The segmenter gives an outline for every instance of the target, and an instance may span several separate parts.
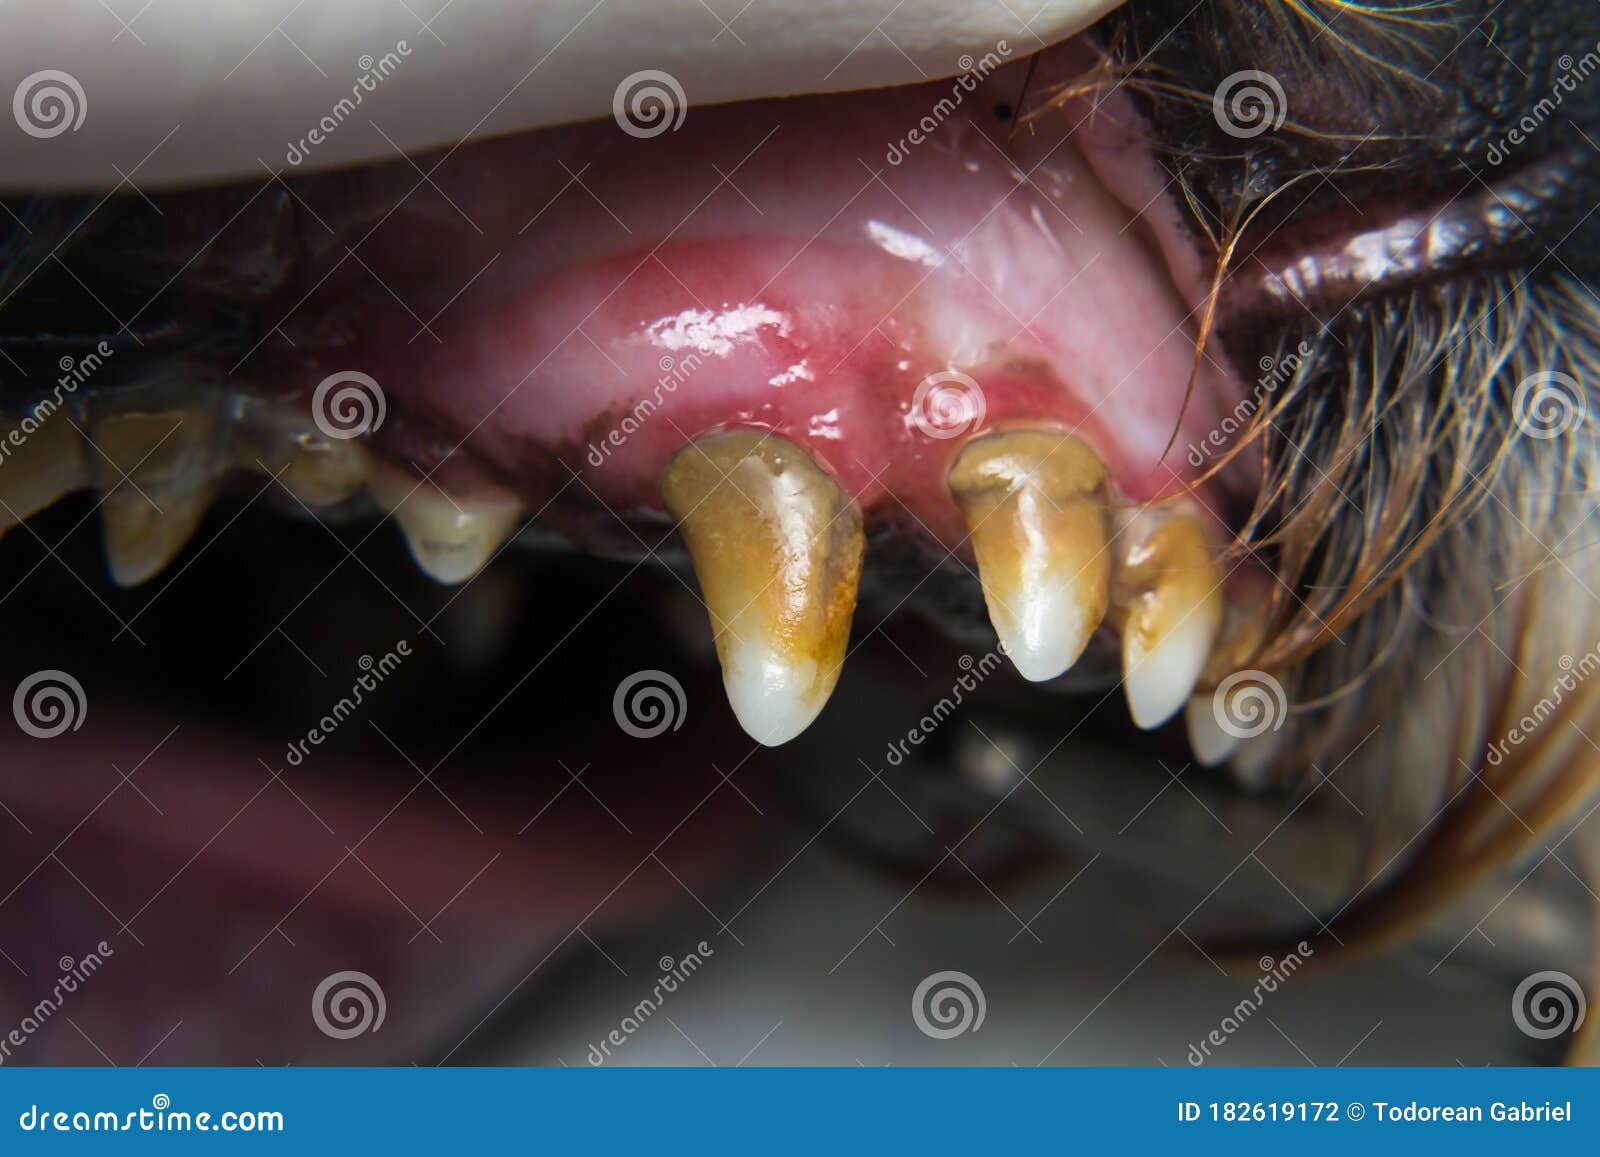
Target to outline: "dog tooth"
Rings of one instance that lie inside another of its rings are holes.
[[[1061,675],[1076,661],[1106,613],[1111,582],[1110,532],[1103,465],[1096,454],[1074,436],[1045,431],[1016,431],[977,438],[964,448],[946,479],[966,524],[975,552],[990,619],[1007,656],[1026,679],[1043,682]]]
[[[1133,720],[1143,730],[1158,727],[1184,706],[1203,672],[1220,627],[1223,606],[1221,569],[1208,541],[1200,511],[1184,506],[1139,511],[1124,530],[1124,549],[1115,583],[1115,597],[1123,638],[1124,684]]]
[[[370,471],[370,454],[359,439],[332,439],[317,428],[310,415],[288,405],[250,397],[243,401],[235,437],[234,459],[237,467],[270,474],[292,495],[310,508],[334,506],[363,491]]]
[[[430,481],[394,475],[376,475],[371,483],[374,499],[392,514],[418,567],[437,582],[449,585],[461,583],[476,575],[515,532],[524,514],[519,503],[508,495],[451,498]]]
[[[110,576],[120,587],[134,587],[156,576],[180,553],[202,521],[217,493],[215,478],[198,481],[192,488],[175,484],[140,493],[123,489],[107,496],[101,507],[103,544]]]
[[[1214,704],[1214,695],[1192,695],[1185,708],[1185,723],[1191,750],[1197,763],[1205,767],[1216,767],[1227,761],[1240,746],[1242,739],[1224,729],[1217,721]]]
[[[865,546],[858,507],[802,449],[784,438],[753,430],[705,435],[678,453],[662,472],[661,494],[685,541],[708,609],[730,703],[741,725],[756,740],[772,747],[803,732],[821,710],[837,682],[846,650]]]
[[[215,496],[222,468],[215,452],[215,418],[208,409],[176,406],[160,408],[132,407],[111,412],[90,424],[86,454],[91,478],[104,495],[101,508],[104,545],[109,570],[115,583],[127,588],[148,580],[167,566],[193,535]]]
[[[1236,782],[1254,790],[1262,790],[1272,785],[1274,767],[1287,742],[1287,728],[1274,731],[1268,731],[1241,741],[1229,761],[1229,768]]]
[[[5,454],[0,460],[0,537],[69,493],[88,484],[81,436],[66,414],[51,414],[27,434],[21,425],[3,421],[4,432],[0,432],[0,450]]]

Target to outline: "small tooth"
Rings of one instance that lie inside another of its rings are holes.
[[[784,438],[751,430],[705,435],[678,453],[662,473],[661,494],[685,541],[708,609],[731,707],[742,726],[757,741],[772,747],[794,738],[812,722],[832,692],[842,667],[862,564],[864,537],[859,509],[804,451]]]
[[[1205,666],[1220,626],[1223,605],[1221,569],[1209,545],[1200,512],[1189,506],[1140,511],[1125,530],[1127,546],[1116,580],[1116,599],[1123,636],[1124,683],[1134,724],[1145,730],[1158,727],[1185,705]]]
[[[216,495],[215,480],[208,480],[189,490],[172,486],[146,491],[149,499],[135,491],[125,489],[108,496],[101,507],[103,540],[109,573],[116,584],[125,588],[136,586],[159,574],[183,549],[203,519]]]
[[[1229,765],[1235,781],[1244,787],[1254,790],[1262,790],[1272,785],[1274,765],[1285,746],[1287,729],[1265,732],[1242,741],[1233,755]]]
[[[477,574],[515,532],[522,517],[521,505],[507,495],[466,499],[448,497],[431,482],[380,476],[372,481],[373,496],[380,506],[391,511],[419,568],[436,581],[446,585],[462,583]]]
[[[86,485],[89,479],[84,464],[82,438],[66,415],[57,413],[46,418],[29,434],[20,421],[0,420],[0,527],[0,538],[17,525],[52,505],[63,496]]]
[[[1263,601],[1252,605],[1230,600],[1225,606],[1217,639],[1209,656],[1201,680],[1202,686],[1211,687],[1221,682],[1230,675],[1253,664],[1265,637],[1266,624],[1263,612]]]
[[[309,415],[286,405],[257,398],[244,398],[236,429],[235,463],[239,468],[272,473],[286,490],[310,508],[334,506],[363,491],[370,470],[370,455],[359,439],[332,439],[318,430]]]
[[[86,451],[91,479],[105,494],[101,508],[104,545],[110,575],[119,586],[130,587],[148,580],[167,566],[193,535],[215,496],[221,470],[214,453],[214,419],[207,409],[174,408],[157,410],[130,410],[102,417],[89,428],[90,448]]]
[[[1185,720],[1190,746],[1196,761],[1204,767],[1216,767],[1225,762],[1240,746],[1242,739],[1224,730],[1217,720],[1212,695],[1195,695],[1189,699],[1185,709]]]
[[[978,438],[965,447],[946,478],[973,543],[991,622],[1012,664],[1027,679],[1040,682],[1060,676],[1076,661],[1106,613],[1111,581],[1108,510],[1104,495],[1105,471],[1100,459],[1076,437],[1045,431],[1016,431]]]

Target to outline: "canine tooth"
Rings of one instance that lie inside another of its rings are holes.
[[[1214,699],[1213,695],[1195,695],[1190,698],[1185,708],[1185,721],[1190,747],[1197,763],[1205,767],[1216,767],[1225,762],[1239,748],[1242,739],[1222,729],[1215,716]]]
[[[158,574],[183,548],[203,518],[215,496],[221,468],[214,451],[215,420],[209,409],[173,407],[158,409],[130,409],[103,417],[91,424],[86,454],[93,483],[105,494],[101,507],[104,544],[110,574],[118,585],[130,588]]]
[[[803,450],[783,438],[750,430],[704,436],[677,453],[661,475],[661,494],[686,543],[710,616],[728,697],[738,721],[754,739],[771,747],[785,742],[803,731],[821,710],[837,681],[846,649],[864,551],[864,538],[859,508]]]
[[[976,555],[990,619],[1008,657],[1024,678],[1040,682],[1058,677],[1076,661],[1106,613],[1110,589],[1109,516],[1104,494],[1105,470],[1099,458],[1076,437],[1044,431],[1017,431],[978,438],[965,446],[946,479],[966,524]]]
[[[1223,605],[1221,568],[1211,552],[1200,513],[1192,508],[1141,511],[1126,529],[1128,545],[1116,580],[1118,608],[1122,626],[1124,682],[1133,721],[1144,730],[1158,727],[1184,706],[1202,674],[1220,626]]]
[[[503,499],[451,499],[428,481],[379,477],[371,483],[376,502],[392,512],[416,564],[430,577],[443,584],[460,584],[475,575],[514,533],[522,517],[522,507],[508,496]]]
[[[62,497],[88,484],[81,435],[65,415],[53,415],[43,420],[30,434],[24,434],[22,426],[6,424],[7,433],[0,436],[8,439],[11,432],[23,442],[5,447],[8,451],[0,462],[0,538],[12,528],[53,504]]]

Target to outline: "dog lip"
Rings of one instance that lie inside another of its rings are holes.
[[[1463,194],[1428,190],[1391,195],[1366,202],[1356,210],[1343,203],[1324,215],[1278,223],[1240,245],[1222,290],[1220,317],[1260,323],[1334,311],[1373,295],[1400,292],[1479,269],[1502,267],[1536,256],[1542,232],[1559,236],[1569,228],[1561,222],[1563,196],[1576,177],[1570,153],[1537,158]]]

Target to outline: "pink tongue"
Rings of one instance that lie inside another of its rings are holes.
[[[1206,437],[1242,390],[1214,360],[1204,363],[1171,454],[1161,455],[1178,422],[1193,355],[1193,267],[1181,269],[1182,294],[1162,257],[1191,252],[1121,100],[1114,116],[1074,100],[1015,129],[994,112],[1020,95],[1022,67],[1001,66],[979,81],[942,81],[915,88],[689,110],[681,129],[640,140],[610,121],[520,136],[349,176],[308,178],[295,191],[330,229],[282,328],[295,348],[285,372],[308,387],[332,371],[354,368],[375,376],[404,420],[391,433],[414,458],[426,429],[540,499],[555,455],[601,499],[616,507],[657,506],[656,479],[665,461],[693,435],[725,423],[771,428],[806,446],[869,511],[905,507],[947,542],[961,537],[941,480],[963,434],[1006,425],[1051,425],[1078,432],[1100,451],[1126,494],[1145,499],[1193,477],[1183,447]],[[1034,96],[1083,67],[1085,50],[1072,43],[1043,61]],[[1136,222],[1123,202],[1153,206]],[[1118,183],[1119,201],[1096,171]]]

